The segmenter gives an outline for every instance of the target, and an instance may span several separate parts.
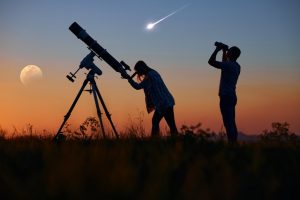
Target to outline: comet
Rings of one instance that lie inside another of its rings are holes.
[[[147,23],[146,29],[151,30],[159,23],[170,17],[178,12],[183,9],[187,7],[189,4],[187,4],[183,6],[176,10],[164,17],[154,22],[152,22],[148,24]]]

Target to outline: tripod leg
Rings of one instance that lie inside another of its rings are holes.
[[[83,83],[83,84],[77,95],[70,108],[66,115],[65,114],[64,119],[58,131],[57,132],[57,133],[54,138],[54,140],[58,140],[62,129],[64,126],[66,122],[70,116],[74,108],[82,93],[84,89],[89,81],[87,78]]]
[[[96,91],[100,101],[102,105],[106,115],[112,127],[114,133],[117,139],[118,137],[119,139],[119,136],[113,123],[111,118],[111,114],[109,113],[104,101],[97,86],[95,81],[93,79],[93,83],[92,83]]]
[[[99,120],[103,136],[103,138],[107,137],[105,135],[104,124],[103,126],[102,116],[101,116],[102,114],[100,110],[99,104],[98,100],[97,95],[95,84],[95,81],[92,81],[92,90],[93,94],[96,107],[97,113]]]

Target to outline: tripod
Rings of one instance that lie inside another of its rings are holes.
[[[85,88],[88,83],[90,83],[90,90],[86,90],[93,94],[94,99],[99,120],[102,132],[104,138],[106,138],[106,136],[102,119],[102,114],[99,105],[98,99],[99,99],[101,104],[110,123],[116,138],[120,138],[116,130],[111,118],[111,114],[109,113],[107,108],[102,97],[98,88],[95,81],[96,68],[92,68],[87,75],[87,76],[83,83],[81,88],[78,93],[69,110],[65,116],[63,121],[57,133],[53,139],[57,141],[60,140],[65,137],[62,133],[61,131],[64,126],[66,122],[69,118],[76,104]]]

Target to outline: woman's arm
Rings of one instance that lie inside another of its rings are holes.
[[[148,81],[146,77],[141,83],[139,83],[135,82],[131,77],[129,80],[128,78],[128,81],[133,88],[137,90],[139,90],[145,88],[145,87],[148,83]]]

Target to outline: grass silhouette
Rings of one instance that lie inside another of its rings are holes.
[[[120,139],[87,139],[70,138],[61,144],[53,143],[52,137],[28,135],[8,138],[0,137],[0,193],[1,199],[118,199],[300,199],[298,194],[300,173],[300,144],[298,136],[284,141],[279,137],[271,138],[265,137],[254,142],[241,142],[236,145],[230,145],[208,130],[202,130],[201,125],[181,127],[182,133],[179,137],[149,138],[129,135]],[[264,136],[285,133],[292,135],[289,131],[287,124],[273,125],[271,130],[263,132]]]

